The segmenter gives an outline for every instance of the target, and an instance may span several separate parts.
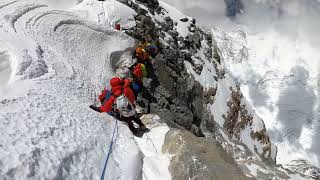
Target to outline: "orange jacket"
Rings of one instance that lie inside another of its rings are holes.
[[[136,56],[138,60],[138,62],[143,63],[144,63],[144,62],[149,60],[149,53],[145,51],[146,50],[140,47],[137,47],[135,53]]]

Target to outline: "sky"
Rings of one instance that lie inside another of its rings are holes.
[[[249,0],[243,1],[243,13],[236,16],[236,18],[230,18],[226,17],[226,9],[225,0],[199,0],[195,1],[175,0],[162,0],[174,6],[190,16],[195,17],[200,25],[204,25],[208,27],[219,27],[228,30],[233,30],[237,28],[236,24],[240,24],[245,25],[256,31],[260,32],[265,30],[266,31],[270,29],[275,29],[285,35],[294,38],[301,36],[320,48],[320,36],[317,34],[320,27],[320,23],[319,19],[320,15],[320,8],[319,1],[313,0]]]

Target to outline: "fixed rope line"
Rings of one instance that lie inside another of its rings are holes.
[[[117,129],[117,135],[118,133],[118,121],[116,118],[116,122],[114,127],[113,132],[112,138],[110,143],[108,152],[104,165],[101,175],[100,180],[104,180],[105,173],[108,163],[110,156],[112,153],[113,145],[117,138],[116,136],[115,138],[115,133]]]
[[[147,137],[147,141],[150,140],[156,152],[157,154],[158,152],[158,151],[154,144],[152,139],[146,134],[145,134]]]

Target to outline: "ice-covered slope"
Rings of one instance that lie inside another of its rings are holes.
[[[0,106],[0,177],[6,179],[98,179],[102,169],[104,158],[108,148],[115,120],[108,116],[96,113],[89,109],[88,105],[92,104],[107,79],[114,75],[115,61],[112,57],[114,52],[126,56],[135,43],[133,39],[106,26],[102,27],[92,22],[87,21],[69,12],[52,9],[45,4],[34,1],[0,1],[0,52],[4,51],[9,55],[12,71],[10,81],[7,87],[8,91],[1,95]],[[106,174],[107,179],[141,179],[142,154],[127,127],[120,123],[118,139],[115,147],[114,154],[109,162]]]

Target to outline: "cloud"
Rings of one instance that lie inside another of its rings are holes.
[[[163,0],[166,2],[176,7],[186,14],[195,17],[201,25],[205,25],[209,27],[220,27],[229,30],[236,29],[238,24],[243,24],[250,28],[253,31],[262,32],[270,29],[274,29],[285,36],[289,36],[294,39],[298,37],[306,40],[307,41],[320,48],[320,38],[319,34],[320,24],[319,17],[320,19],[320,3],[315,0],[247,0],[243,1],[243,14],[238,14],[236,18],[232,20],[226,16],[226,5],[224,0],[199,0],[195,1],[175,0]]]

